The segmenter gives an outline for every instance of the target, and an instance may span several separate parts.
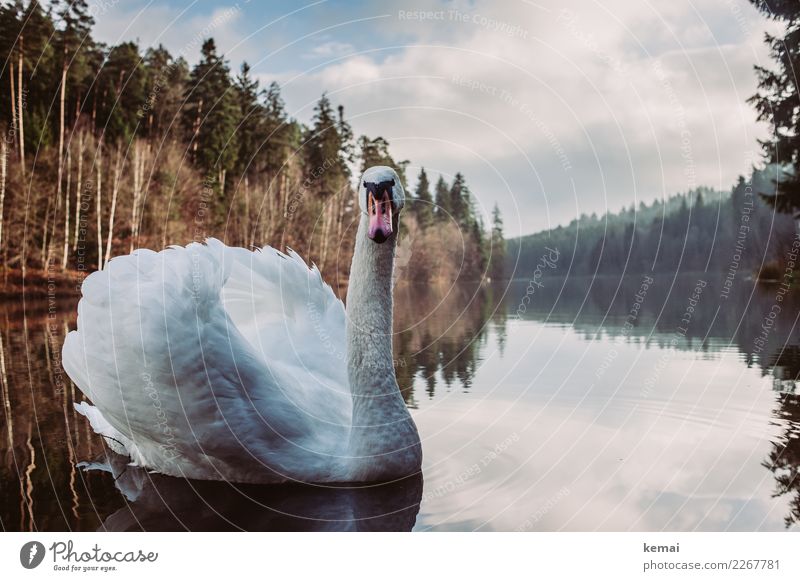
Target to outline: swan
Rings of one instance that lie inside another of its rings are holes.
[[[168,476],[247,483],[338,483],[388,481],[420,472],[422,454],[419,434],[399,391],[392,360],[392,276],[399,215],[406,201],[400,179],[392,167],[374,166],[364,172],[357,189],[360,213],[345,308],[315,266],[310,267],[291,249],[284,254],[268,246],[256,251],[230,247],[213,238],[156,252],[143,249],[115,258],[83,281],[76,330],[69,333],[61,350],[64,369],[88,400],[75,405],[114,452],[130,457],[131,465]]]

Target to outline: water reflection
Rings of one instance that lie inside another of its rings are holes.
[[[120,505],[122,500],[108,491],[108,481],[97,474],[84,474],[77,469],[78,461],[102,453],[103,445],[73,408],[76,395],[75,388],[67,379],[60,367],[59,352],[68,326],[74,325],[74,301],[49,307],[46,302],[28,304],[25,312],[19,303],[5,303],[0,311],[0,386],[3,404],[3,436],[0,459],[0,522],[4,530],[21,531],[52,530],[94,530],[103,516]]]
[[[788,345],[772,356],[770,362],[770,371],[772,378],[773,388],[778,395],[779,407],[773,412],[783,428],[783,432],[779,441],[775,444],[763,466],[773,474],[775,481],[774,497],[788,497],[790,509],[784,520],[786,527],[789,528],[800,523],[800,399],[797,395],[797,385],[800,378],[800,345]]]
[[[103,462],[90,466],[94,470],[104,470],[113,476],[114,484],[129,502],[104,520],[100,530],[113,531],[169,531],[173,530],[210,531],[244,530],[250,531],[410,531],[415,522],[422,494],[422,478],[419,474],[396,482],[344,487],[324,487],[305,485],[261,486],[187,480],[156,475],[127,465],[128,460],[110,452]]]
[[[548,279],[520,310],[528,281],[496,286],[463,286],[441,290],[401,286],[396,290],[395,362],[399,385],[423,435],[425,479],[376,488],[261,487],[187,481],[144,474],[109,457],[105,470],[80,471],[78,463],[106,455],[104,445],[72,407],[79,394],[61,370],[58,354],[67,329],[74,327],[75,303],[28,302],[24,313],[18,304],[0,304],[0,384],[4,413],[0,449],[0,522],[5,530],[409,530],[627,530],[750,530],[796,528],[800,519],[800,412],[796,388],[800,375],[800,300],[795,293],[782,297],[780,318],[767,325],[777,289],[741,282],[727,300],[719,297],[719,281],[709,276],[688,322],[682,323],[699,276],[654,278],[632,320],[630,314],[641,288],[641,278]]]
[[[480,351],[487,341],[487,323],[493,315],[499,320],[505,315],[500,304],[493,299],[493,288],[481,285],[462,285],[436,292],[429,289],[403,285],[395,291],[397,306],[394,325],[396,335],[394,343],[397,380],[408,403],[413,400],[414,377],[421,376],[425,384],[425,392],[429,398],[435,397],[437,385],[449,391],[455,384],[465,391],[471,387],[476,369],[480,362]]]

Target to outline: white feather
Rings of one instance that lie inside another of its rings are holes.
[[[359,207],[362,213],[367,213],[367,191],[363,182],[379,183],[387,181],[394,180],[395,184],[392,189],[392,200],[396,208],[399,210],[403,208],[405,203],[405,197],[403,187],[398,175],[391,167],[385,166],[373,166],[366,170],[362,176],[358,186],[358,197]]]
[[[142,250],[111,260],[106,267],[85,279],[78,308],[78,328],[67,336],[62,355],[65,369],[91,403],[75,405],[113,450],[129,456],[135,464],[166,475],[244,482],[332,482],[377,480],[403,476],[419,470],[421,455],[418,432],[400,396],[391,362],[391,277],[396,237],[380,245],[367,239],[367,217],[362,215],[351,273],[349,304],[353,306],[350,323],[346,322],[344,306],[314,267],[309,268],[296,252],[281,253],[270,247],[255,251],[229,247],[214,239],[157,252]]]
[[[137,463],[165,474],[197,478],[245,481],[278,481],[294,479],[320,481],[342,479],[334,459],[345,452],[350,423],[351,405],[344,357],[333,349],[344,347],[344,306],[322,280],[317,269],[309,269],[295,253],[284,255],[269,247],[257,252],[227,247],[215,239],[205,245],[193,244],[159,252],[141,251],[113,259],[106,268],[87,277],[78,309],[78,330],[69,334],[63,348],[64,368],[96,407],[80,403],[76,409],[88,417],[95,431],[107,437],[113,450],[128,454]]]

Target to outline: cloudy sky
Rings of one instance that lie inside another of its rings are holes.
[[[337,104],[343,104],[356,133],[388,138],[395,158],[411,160],[411,176],[422,166],[449,179],[457,170],[465,174],[479,205],[487,214],[496,201],[504,214],[508,235],[533,232],[567,222],[582,213],[614,211],[635,201],[649,201],[701,185],[725,190],[760,157],[757,139],[767,137],[770,128],[756,121],[753,109],[744,101],[755,92],[754,63],[770,66],[763,31],[777,29],[744,0],[676,0],[669,2],[606,0],[415,1],[348,2],[329,0],[285,2],[186,0],[89,0],[95,11],[97,38],[108,43],[138,38],[143,46],[160,43],[195,63],[202,37],[213,36],[235,69],[246,59],[264,84],[276,79],[281,84],[289,113],[301,121],[309,121],[316,98],[325,90]]]

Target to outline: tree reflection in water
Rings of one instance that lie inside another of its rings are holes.
[[[0,443],[0,524],[6,530],[175,529],[386,530],[408,530],[417,516],[422,479],[379,488],[333,489],[314,487],[244,487],[221,483],[199,483],[126,472],[81,471],[78,463],[106,455],[105,446],[73,408],[80,395],[60,368],[59,351],[66,332],[75,325],[75,300],[54,305],[29,300],[23,313],[18,303],[0,304],[0,397],[3,409]],[[520,324],[554,324],[571,327],[588,341],[611,337],[656,348],[669,345],[695,277],[655,281],[633,328],[623,332],[623,323],[642,279],[635,276],[624,279],[548,280],[519,321],[517,310],[528,281],[505,286],[457,286],[445,291],[400,284],[396,290],[395,362],[398,381],[408,406],[417,407],[448,392],[464,393],[467,398],[478,389],[479,372],[490,347],[502,354]],[[771,416],[763,419],[781,427],[763,464],[775,482],[774,496],[787,498],[786,527],[800,524],[800,406],[796,388],[800,372],[800,333],[791,323],[800,311],[798,292],[785,296],[782,314],[761,352],[755,349],[765,317],[774,301],[775,291],[769,287],[743,286],[722,305],[711,281],[688,332],[675,348],[702,352],[702,357],[714,357],[715,353],[735,351],[746,366],[758,368],[772,379],[776,404]],[[426,453],[433,461],[447,451],[428,448]]]
[[[773,388],[779,395],[779,406],[774,412],[776,419],[785,427],[781,438],[775,442],[767,460],[763,461],[763,466],[772,472],[776,485],[774,496],[788,496],[790,512],[784,519],[787,528],[800,522],[800,399],[797,394],[797,385],[800,380],[800,345],[789,345],[770,358]]]

